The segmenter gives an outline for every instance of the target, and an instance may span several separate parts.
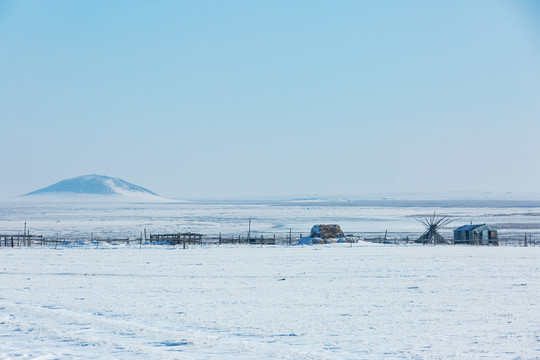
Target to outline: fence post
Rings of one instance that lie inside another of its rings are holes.
[[[288,244],[291,245],[292,243],[292,228],[290,228],[289,235]]]

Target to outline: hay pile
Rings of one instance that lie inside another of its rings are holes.
[[[344,234],[340,228],[340,226],[335,224],[325,225],[316,225],[312,227],[310,236],[313,238],[330,239],[334,239],[345,238]]]

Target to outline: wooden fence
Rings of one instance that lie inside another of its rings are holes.
[[[9,247],[18,248],[35,246],[84,245],[93,245],[97,248],[106,244],[142,245],[182,245],[184,249],[191,245],[220,245],[229,244],[270,245],[292,245],[297,244],[302,236],[301,233],[289,231],[272,233],[252,232],[248,234],[228,234],[206,235],[194,233],[180,233],[152,234],[148,237],[142,235],[137,238],[95,238],[92,233],[88,238],[62,237],[46,237],[42,235],[22,234],[8,234],[0,235],[0,247]],[[411,234],[397,233],[349,232],[343,242],[354,243],[361,241],[383,244],[406,244],[415,243],[420,233]],[[499,246],[540,246],[540,233],[525,233],[521,234],[514,233],[510,234],[499,234]],[[451,234],[443,234],[450,244],[454,242]],[[469,245],[483,245],[479,243]]]

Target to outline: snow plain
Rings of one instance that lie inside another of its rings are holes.
[[[531,359],[540,358],[540,247],[411,246],[377,245],[360,242],[351,246],[347,244],[300,246],[253,247],[240,245],[191,247],[186,250],[170,247],[111,246],[106,248],[43,248],[0,248],[0,359],[209,359],[224,358],[247,359],[439,359]]]
[[[18,248],[0,247],[0,359],[238,359],[413,359],[438,358],[531,359],[540,358],[540,312],[538,304],[540,264],[540,247],[401,246],[363,243],[305,246],[193,246],[186,250],[166,246],[136,245],[73,246]],[[448,215],[462,223],[485,222],[498,228],[501,236],[531,234],[540,239],[540,207],[536,206],[384,206],[247,204],[40,202],[0,202],[0,234],[21,234],[25,221],[31,233],[68,239],[98,237],[138,237],[145,228],[151,233],[192,231],[210,234],[246,235],[248,219],[252,219],[252,234],[307,234],[314,223],[339,223],[345,232],[413,234],[423,231],[415,216]]]
[[[345,233],[358,233],[383,235],[386,230],[393,234],[415,235],[424,232],[423,226],[413,219],[418,216],[430,216],[435,212],[439,215],[449,216],[457,220],[445,232],[451,235],[452,228],[471,223],[486,223],[498,229],[500,234],[518,234],[522,238],[525,231],[540,236],[540,206],[509,207],[505,206],[492,207],[488,206],[360,206],[338,205],[327,206],[301,205],[235,204],[162,203],[50,202],[20,201],[16,202],[0,202],[0,234],[13,234],[22,233],[25,221],[31,233],[53,238],[81,238],[90,239],[90,235],[101,238],[138,238],[145,228],[150,233],[196,232],[208,235],[246,235],[248,230],[248,218],[252,219],[251,228],[253,233],[269,235],[276,234],[284,236],[291,229],[295,236],[306,235],[314,224],[339,224]]]

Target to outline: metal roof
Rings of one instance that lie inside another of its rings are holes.
[[[485,224],[476,224],[474,225],[465,225],[458,228],[453,231],[471,231],[484,226],[489,230],[496,230]]]
[[[484,224],[478,224],[476,225],[466,225],[462,226],[459,228],[454,231],[470,231],[475,229],[481,226],[486,225]]]

